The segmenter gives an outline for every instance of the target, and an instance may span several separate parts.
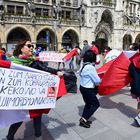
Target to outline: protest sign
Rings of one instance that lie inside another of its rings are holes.
[[[57,76],[48,74],[31,72],[27,71],[16,70],[12,69],[0,68],[0,109],[4,109],[9,110],[16,109],[20,110],[21,109],[28,109],[26,110],[33,109],[53,108],[55,107],[55,106],[58,89],[59,81],[59,77]]]
[[[63,59],[66,55],[66,53],[61,53],[51,52],[47,52],[43,51],[45,52],[40,52],[39,55],[39,60],[41,61],[45,61],[58,62],[64,62]]]

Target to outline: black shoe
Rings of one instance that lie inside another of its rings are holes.
[[[85,127],[86,128],[90,128],[90,125],[87,120],[86,122],[85,120],[81,118],[79,121],[80,121],[80,124],[78,125]]]
[[[87,120],[88,125],[89,124],[92,124],[92,121]]]

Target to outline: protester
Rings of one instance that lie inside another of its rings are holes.
[[[135,56],[131,63],[129,67],[129,72],[130,76],[134,79],[133,80],[130,84],[131,89],[130,89],[132,97],[136,99],[137,99],[137,110],[138,114],[135,118],[135,120],[140,127],[140,85],[139,87],[140,79],[140,54],[138,56],[137,54],[136,58]],[[140,45],[136,45],[133,49],[133,50],[137,49],[139,50],[139,54],[140,52]]]
[[[129,48],[130,51],[137,51],[139,48],[139,44],[138,43],[134,43],[130,45]]]
[[[83,41],[83,45],[84,45],[82,50],[81,51],[81,58],[83,58],[85,52],[91,48],[88,44],[88,42],[89,41],[85,40]]]
[[[5,48],[1,48],[3,49],[0,49],[0,60],[6,60],[7,59],[6,56],[6,52]]]
[[[108,53],[108,52],[112,50],[109,46],[105,46],[104,53],[104,57],[103,55],[104,59]]]
[[[85,104],[84,110],[81,119],[79,120],[80,122],[80,126],[82,126],[86,128],[90,128],[91,121],[89,121],[90,118],[98,108],[100,106],[99,103],[99,102],[96,96],[97,94],[97,86],[100,84],[101,80],[98,75],[95,68],[96,56],[96,55],[92,50],[87,50],[83,56],[83,63],[84,61],[82,68],[80,70],[80,91],[83,97]]]
[[[63,47],[59,50],[59,53],[67,53],[66,49]],[[60,69],[60,67],[61,63],[63,64],[63,69],[65,69],[65,63],[63,62],[59,62],[58,63],[58,69]]]
[[[13,63],[22,64],[20,65],[30,66],[38,68],[40,67],[38,66],[42,64],[40,63],[37,67],[37,64],[33,55],[33,50],[34,46],[32,44],[29,40],[22,40],[20,41],[19,41],[15,48],[14,53],[13,51],[13,56],[10,58]],[[33,122],[35,134],[35,140],[42,140],[41,135],[42,135],[41,128],[41,122],[42,114],[40,114],[40,115],[33,119]],[[7,137],[7,140],[14,140],[14,136],[16,132],[23,122],[17,122],[19,123],[15,123],[10,126]],[[63,73],[54,69],[50,68],[43,66],[42,65],[43,69],[45,67],[45,71],[47,71],[54,74],[57,74],[59,77],[63,75]],[[41,70],[41,65],[40,68]]]
[[[92,42],[91,45],[92,43],[91,49],[97,56],[99,53],[98,49],[95,42],[93,40]]]
[[[74,47],[77,48],[78,55],[76,55],[76,61],[77,69],[81,68],[80,67],[81,59],[80,58],[81,48],[78,46]]]
[[[84,40],[83,43],[83,47],[80,54],[80,59],[81,57],[80,64],[80,69],[82,67],[83,63],[83,58],[84,54],[86,51],[91,49],[90,45],[89,45],[87,40]],[[78,69],[77,73],[81,72],[79,71]]]
[[[42,50],[42,48],[40,47],[36,47],[35,50],[34,54],[35,52],[35,56],[39,56],[39,54]]]

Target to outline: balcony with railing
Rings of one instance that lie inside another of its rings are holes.
[[[76,26],[80,25],[80,21],[77,19],[61,19],[61,22],[60,20],[58,21],[58,20],[51,17],[33,17],[25,16],[9,15],[5,15],[4,20],[1,20],[0,18],[0,23],[9,24],[13,24],[11,23],[15,24],[18,23],[22,24],[26,24],[41,25],[53,25],[54,21],[57,21],[63,26],[64,25],[72,25],[70,26],[76,25]]]
[[[40,25],[38,24],[45,25],[53,25],[53,22],[56,21],[61,24],[64,25],[80,25],[80,19],[77,18],[79,14],[79,10],[73,9],[72,8],[66,9],[66,7],[62,6],[61,3],[62,2],[66,3],[71,4],[71,1],[69,0],[60,0],[60,4],[59,5],[53,4],[55,5],[48,5],[45,7],[40,7],[42,6],[35,4],[37,3],[27,3],[25,6],[24,4],[18,5],[7,5],[6,4],[5,9],[0,8],[0,24],[13,24],[11,23],[18,24],[25,24]],[[48,0],[41,0],[41,2],[51,2]],[[57,1],[53,0],[52,2],[56,2]]]
[[[110,7],[114,7],[116,3],[115,0],[92,0],[92,2],[91,2],[93,6],[101,6]]]

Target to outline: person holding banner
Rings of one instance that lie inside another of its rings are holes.
[[[99,107],[100,105],[98,100],[96,96],[98,91],[97,90],[97,86],[100,84],[101,80],[98,75],[95,68],[96,56],[96,55],[92,50],[87,50],[83,56],[83,63],[84,61],[82,68],[80,70],[80,91],[82,95],[83,99],[85,103],[84,111],[83,112],[82,116],[79,121],[80,121],[80,123],[79,125],[84,127],[86,128],[90,128],[91,121],[89,121],[90,118]]]
[[[15,63],[31,67],[37,68],[39,68],[34,66],[38,65],[34,62],[36,62],[34,55],[33,57],[33,50],[34,46],[32,45],[31,41],[27,40],[22,40],[18,42],[13,53],[13,55],[10,60],[14,63]],[[34,118],[33,119],[33,123],[35,134],[35,140],[42,140],[41,135],[42,135],[41,128],[41,120],[42,114],[40,114]],[[12,124],[9,129],[7,137],[7,140],[14,140],[14,136],[16,132],[23,122],[18,122],[13,124]],[[45,71],[47,71],[54,74],[57,74],[59,77],[63,75],[63,73],[57,70],[51,68],[45,67]],[[42,70],[41,68],[40,70]],[[35,111],[34,109],[33,111]]]
[[[59,53],[67,53],[66,49],[63,47],[59,50]],[[63,69],[65,69],[65,63],[63,62],[59,62],[58,63],[58,69],[60,69],[60,67],[61,63],[63,64]]]

